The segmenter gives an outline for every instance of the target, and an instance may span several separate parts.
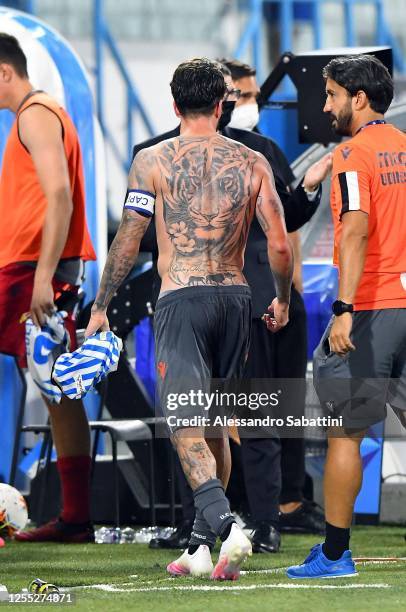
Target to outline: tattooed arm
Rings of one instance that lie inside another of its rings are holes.
[[[256,204],[256,214],[259,222],[267,238],[269,263],[274,278],[277,296],[268,309],[270,314],[265,314],[263,318],[269,330],[275,332],[288,323],[288,316],[293,269],[293,260],[292,249],[288,239],[282,206],[276,190],[272,171],[267,161],[261,156],[259,162],[255,166],[255,171],[262,174],[260,188]]]
[[[109,330],[108,320],[106,314],[107,308],[113,296],[132,268],[138,256],[141,240],[148,227],[151,217],[146,217],[132,209],[124,207],[121,222],[116,235],[110,248],[97,295],[91,310],[91,317],[85,335],[88,337],[100,330]],[[140,189],[155,194],[153,175],[153,155],[149,149],[145,149],[136,156],[132,164],[129,175],[128,190]]]

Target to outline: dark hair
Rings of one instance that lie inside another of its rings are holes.
[[[219,62],[228,68],[231,74],[233,80],[238,80],[247,77],[256,76],[256,69],[247,64],[240,61],[236,59],[228,59],[224,58],[219,60]]]
[[[394,93],[394,88],[392,79],[388,70],[382,62],[373,55],[355,55],[351,56],[339,57],[330,61],[323,69],[323,75],[324,79],[330,78],[343,87],[349,92],[350,96],[355,96],[358,91],[364,91],[369,101],[371,107],[375,112],[384,114],[390,106]]]
[[[170,84],[173,97],[179,112],[183,115],[204,115],[208,116],[212,114],[217,103],[222,100],[226,92],[226,87],[223,75],[218,63],[205,58],[196,58],[179,65],[174,72],[172,80]]]
[[[21,78],[28,78],[27,65],[26,57],[20,46],[18,41],[15,37],[3,32],[0,32],[0,63],[5,63],[10,64]]]
[[[226,76],[232,77],[231,72],[228,67],[224,64],[223,64],[221,60],[217,59],[216,58],[215,62],[218,66],[223,75]]]

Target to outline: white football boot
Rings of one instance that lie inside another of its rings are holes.
[[[173,576],[209,576],[213,570],[213,565],[210,550],[207,545],[200,545],[194,554],[189,554],[187,548],[178,559],[170,563],[167,567],[167,572]]]
[[[221,547],[218,561],[210,577],[215,580],[237,580],[240,575],[240,566],[248,557],[252,555],[252,548],[250,540],[246,536],[238,525],[233,523],[228,538],[223,542]]]

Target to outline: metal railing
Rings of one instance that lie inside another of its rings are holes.
[[[293,35],[295,22],[294,11],[295,5],[303,4],[311,7],[311,17],[310,22],[313,29],[314,48],[319,49],[323,47],[323,25],[321,11],[323,5],[332,4],[341,4],[344,9],[345,31],[345,45],[349,47],[357,46],[357,39],[354,15],[354,10],[357,5],[365,5],[372,6],[375,10],[376,15],[375,24],[375,45],[388,45],[392,47],[395,67],[400,73],[406,73],[406,62],[399,44],[391,32],[385,17],[383,0],[248,0],[248,17],[247,22],[234,53],[234,57],[241,58],[249,47],[252,46],[253,63],[256,67],[259,80],[262,81],[264,76],[262,62],[262,34],[261,27],[263,20],[263,8],[265,3],[279,5],[280,47],[280,55],[285,52],[292,51],[293,43]]]
[[[153,125],[141,101],[119,48],[106,22],[104,14],[104,0],[94,0],[94,36],[97,114],[103,133],[113,152],[126,174],[132,162],[132,150],[134,142],[134,122],[135,114],[138,113],[149,135],[153,136],[155,132]],[[105,66],[104,55],[105,47],[109,52],[121,76],[126,88],[127,144],[127,153],[126,158],[121,152],[118,144],[107,124],[104,107],[104,70]]]
[[[252,43],[253,59],[253,64],[256,68],[259,81],[262,82],[264,74],[263,75],[262,56],[262,39],[261,28],[263,12],[263,4],[264,0],[249,0],[249,17],[245,28],[242,33],[238,44],[232,56],[239,59],[243,56],[248,46]]]

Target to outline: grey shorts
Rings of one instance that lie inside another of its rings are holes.
[[[251,293],[249,288],[243,285],[224,287],[189,287],[173,291],[158,300],[154,317],[157,379],[157,398],[160,408],[160,413],[165,417],[171,434],[178,429],[193,426],[205,426],[203,419],[209,417],[202,394],[213,392],[213,379],[225,379],[229,380],[241,378],[249,349],[251,322]]]
[[[369,311],[358,311],[353,314],[353,325],[351,338],[356,350],[349,353],[343,358],[329,351],[328,340],[334,316],[330,321],[313,356],[313,375],[315,389],[322,405],[328,413],[342,417],[344,427],[348,429],[364,429],[385,419],[386,415],[386,403],[390,404],[404,426],[406,426],[406,309],[384,309]]]

